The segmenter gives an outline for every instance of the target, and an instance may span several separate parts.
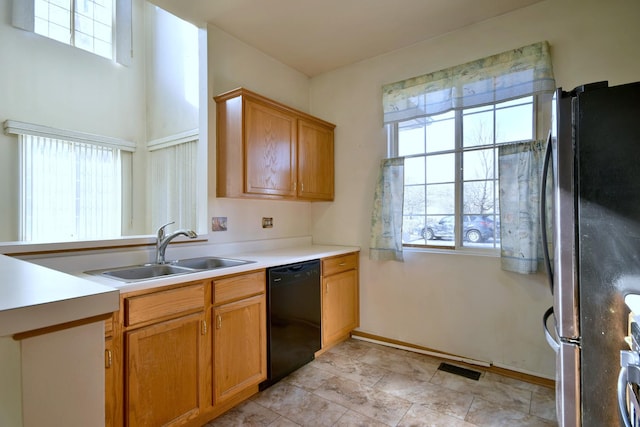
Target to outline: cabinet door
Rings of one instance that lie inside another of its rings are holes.
[[[219,403],[250,386],[257,385],[266,378],[266,299],[264,294],[219,306],[214,309],[215,333],[214,349],[215,359],[215,373],[214,378],[216,403]]]
[[[245,105],[245,193],[279,196],[286,196],[295,197],[296,171],[296,118],[284,112],[251,100],[247,99]]]
[[[181,424],[186,420],[198,415],[203,400],[200,393],[201,375],[201,366],[203,366],[204,335],[205,331],[203,312],[159,323],[126,333],[126,407],[127,426],[153,426]]]
[[[334,196],[334,140],[333,129],[300,118],[298,122],[298,182],[297,191],[298,197],[309,199],[324,200],[333,200]]]
[[[349,270],[323,278],[323,295],[322,299],[323,305],[322,331],[323,339],[323,347],[333,343],[338,340],[346,336],[349,332],[357,327],[359,322],[358,303],[358,285],[357,270]]]

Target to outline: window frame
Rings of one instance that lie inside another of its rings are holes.
[[[447,245],[427,244],[426,239],[424,244],[402,243],[404,249],[420,251],[447,253],[469,253],[492,256],[500,256],[500,242],[495,243],[494,247],[480,247],[465,245],[463,234],[463,215],[477,215],[463,213],[464,206],[463,197],[464,171],[462,167],[462,159],[465,152],[478,151],[493,147],[494,151],[494,169],[495,183],[499,182],[497,150],[499,146],[537,140],[539,132],[539,117],[543,116],[541,109],[546,104],[539,98],[543,95],[533,94],[518,98],[517,99],[532,97],[532,135],[531,139],[518,140],[496,143],[496,106],[514,100],[502,101],[491,104],[485,104],[484,106],[493,105],[493,140],[491,144],[468,147],[463,147],[463,119],[465,110],[479,108],[483,106],[468,107],[464,109],[454,109],[454,126],[455,132],[453,149],[434,152],[413,154],[401,156],[399,152],[399,122],[385,124],[387,135],[387,154],[389,158],[396,157],[412,158],[432,156],[438,154],[451,153],[455,155],[454,225],[455,229],[453,245]],[[495,213],[491,214],[498,218],[500,214],[499,205],[499,195],[495,193],[494,198],[498,205]],[[435,115],[426,115],[421,117],[437,116],[445,113],[440,113]]]
[[[113,61],[124,66],[131,66],[133,58],[133,49],[132,32],[133,28],[132,19],[132,0],[110,0],[113,2],[112,31],[112,49],[113,53],[110,59],[78,47],[78,49],[91,53],[101,58]],[[35,33],[35,0],[13,0],[12,5],[12,18],[11,22],[14,27],[33,33],[58,43],[63,43],[55,39]],[[63,44],[77,48],[67,43]]]

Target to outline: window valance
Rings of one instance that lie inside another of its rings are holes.
[[[460,65],[383,86],[383,100],[384,122],[389,123],[408,120],[413,118],[436,114],[455,109],[467,108],[555,90],[555,84],[548,43],[544,41]]]

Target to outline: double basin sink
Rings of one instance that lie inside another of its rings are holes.
[[[216,257],[198,257],[168,262],[165,264],[151,264],[137,265],[100,270],[86,271],[87,274],[109,277],[124,282],[133,282],[152,279],[169,276],[185,274],[238,266],[254,262],[253,261]]]

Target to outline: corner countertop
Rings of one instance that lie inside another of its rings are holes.
[[[180,283],[186,280],[191,281],[202,280],[284,265],[316,259],[342,255],[348,253],[360,251],[360,247],[331,245],[309,245],[307,246],[297,246],[252,252],[246,251],[228,254],[220,253],[199,253],[198,256],[218,256],[246,260],[252,262],[238,266],[208,270],[178,275],[127,283],[103,276],[90,275],[78,272],[77,276],[97,283],[117,288],[123,293]],[[124,267],[115,265],[111,267]]]
[[[0,337],[90,318],[118,310],[119,306],[119,291],[111,286],[97,283],[41,266],[0,254]]]

